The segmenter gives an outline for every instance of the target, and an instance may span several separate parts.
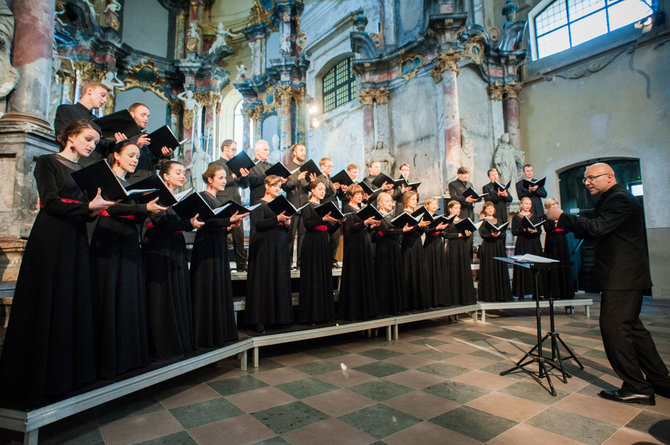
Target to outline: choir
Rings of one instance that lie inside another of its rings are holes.
[[[28,242],[17,284],[13,309],[0,366],[0,374],[7,387],[0,402],[31,408],[68,394],[98,380],[116,380],[156,362],[180,360],[206,348],[220,347],[237,340],[227,236],[249,215],[251,231],[244,312],[239,321],[262,333],[268,328],[286,328],[295,321],[309,325],[396,315],[415,310],[476,303],[470,254],[474,229],[461,210],[464,202],[470,209],[472,198],[449,201],[444,216],[439,216],[440,201],[433,196],[419,207],[417,191],[408,185],[409,165],[401,165],[402,176],[395,185],[385,181],[375,190],[375,173],[379,176],[379,165],[374,161],[365,180],[357,184],[358,166],[348,165],[349,186],[331,181],[332,159],[320,160],[321,175],[298,170],[305,164],[304,146],[296,146],[290,177],[267,175],[269,147],[265,141],[256,142],[256,165],[247,172],[255,206],[247,210],[238,202],[218,200],[233,175],[225,160],[211,163],[202,176],[207,189],[195,191],[206,211],[188,213],[164,202],[152,189],[114,201],[104,199],[101,190],[92,198],[80,190],[69,174],[82,168],[77,162],[92,152],[100,137],[99,128],[85,119],[72,121],[58,137],[62,152],[38,158],[35,173],[41,206]],[[533,292],[525,273],[515,270],[511,288],[507,266],[493,257],[505,256],[507,189],[495,189],[498,172],[489,172],[489,188],[505,199],[483,203],[480,231],[478,300],[507,301]],[[531,198],[521,200],[521,212],[512,218],[511,229],[516,238],[516,253],[543,254],[539,239],[543,224],[531,210]],[[124,179],[137,168],[141,151],[136,142],[122,140],[113,146],[105,161],[122,186],[133,189]],[[185,185],[185,167],[179,162],[161,158],[156,166],[158,178],[173,197]],[[546,255],[570,264],[565,234],[551,222],[543,222],[547,236]],[[573,296],[568,266],[544,277],[546,295],[565,297]],[[295,184],[302,184],[309,197],[301,207],[278,211],[272,203]],[[333,289],[333,237],[343,237],[342,285],[336,305]],[[299,304],[293,312],[290,274],[294,244],[299,249],[300,269]],[[302,242],[293,244],[291,224],[301,224]],[[184,232],[197,231],[189,259]],[[460,185],[469,187],[466,170],[459,171]],[[88,244],[87,224],[96,226]],[[343,206],[326,208],[339,200]]]

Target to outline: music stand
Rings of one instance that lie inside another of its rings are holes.
[[[546,295],[547,301],[548,301],[550,321],[550,330],[542,339],[542,343],[543,343],[550,338],[552,351],[551,360],[558,360],[562,372],[569,377],[572,377],[569,373],[563,370],[562,361],[573,359],[582,370],[584,367],[571,349],[563,340],[555,329],[554,308],[554,301],[551,295]],[[562,358],[559,347],[559,342],[567,352],[569,354]],[[552,263],[558,268],[570,267],[569,265],[558,263]]]
[[[530,256],[536,260],[527,260],[521,261],[517,259],[505,257],[493,257],[497,260],[525,268],[530,270],[533,274],[534,288],[534,296],[536,304],[536,308],[537,343],[511,368],[501,372],[500,375],[505,375],[517,369],[521,369],[529,373],[535,378],[535,373],[524,368],[533,363],[538,363],[537,381],[542,385],[541,379],[545,377],[549,386],[551,395],[556,396],[557,394],[551,381],[550,376],[548,371],[552,368],[560,370],[565,384],[569,375],[564,371],[560,359],[558,363],[553,358],[554,349],[552,344],[552,358],[545,357],[543,353],[543,343],[541,321],[539,282],[539,275],[541,271],[550,270],[559,262],[541,257]]]

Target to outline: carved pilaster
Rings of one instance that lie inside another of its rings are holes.
[[[375,97],[375,90],[374,90],[370,88],[366,88],[364,89],[359,91],[359,100],[361,104],[365,106],[368,105],[372,105]]]
[[[459,71],[458,63],[463,56],[452,49],[450,49],[446,52],[440,52],[436,58],[432,69],[431,70],[431,74],[436,84],[441,82],[445,71],[451,71],[458,75]]]
[[[212,106],[219,101],[221,95],[211,91],[204,93],[195,93],[194,96],[198,103],[202,104],[204,106]]]
[[[174,115],[178,115],[178,114],[182,107],[182,102],[179,100],[171,100],[167,102],[167,104],[169,108],[170,114]]]
[[[193,129],[194,117],[194,110],[185,110],[184,112],[183,119],[183,123],[184,129],[189,130]]]
[[[250,119],[253,117],[254,113],[254,108],[248,107],[243,107],[242,109],[242,113],[246,118]]]
[[[517,99],[519,91],[522,89],[523,85],[522,83],[513,82],[503,85],[504,100],[511,99]]]
[[[488,93],[491,100],[496,101],[502,101],[503,99],[503,86],[496,82],[497,83],[490,84],[488,87]]]
[[[388,88],[387,87],[383,87],[381,88],[376,90],[372,90],[374,91],[374,100],[377,105],[385,105],[389,103],[390,99],[390,92]]]

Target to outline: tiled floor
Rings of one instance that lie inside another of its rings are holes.
[[[603,351],[596,315],[589,319],[580,314],[557,316],[558,330],[586,367],[583,371],[572,364],[567,366],[574,375],[566,384],[553,379],[558,395],[554,398],[527,373],[520,372],[500,377],[499,372],[512,366],[535,341],[535,317],[527,309],[502,312],[487,311],[487,323],[474,324],[470,317],[453,323],[441,320],[401,326],[400,340],[388,343],[383,336],[369,338],[362,333],[261,349],[261,368],[241,372],[237,360],[229,360],[191,373],[41,429],[40,444],[317,444],[464,444],[488,442],[492,444],[553,443],[620,444],[670,442],[670,399],[659,397],[655,407],[619,404],[596,397],[601,389],[612,389],[620,383],[610,368]],[[643,318],[666,362],[670,362],[670,304],[645,302]],[[0,444],[22,437],[2,430]]]

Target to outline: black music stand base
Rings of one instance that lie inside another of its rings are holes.
[[[539,292],[539,274],[541,269],[548,269],[553,266],[548,264],[528,263],[519,264],[514,262],[509,258],[502,258],[496,257],[496,259],[529,269],[533,273],[534,287],[534,294],[536,305],[536,310],[537,342],[513,367],[499,373],[502,376],[520,369],[530,374],[543,388],[542,379],[546,378],[549,388],[548,392],[553,396],[558,395],[551,381],[549,370],[556,369],[560,371],[564,383],[567,383],[567,379],[570,375],[563,368],[558,345],[559,341],[568,351],[570,355],[564,359],[573,358],[581,365],[573,353],[554,330],[553,309],[553,301],[550,301],[551,325],[551,331],[542,339],[541,314]],[[552,344],[552,358],[545,357],[543,353],[543,343],[547,338],[551,338]],[[525,368],[536,362],[538,366],[538,372],[536,373]],[[558,357],[558,361],[554,360]]]

